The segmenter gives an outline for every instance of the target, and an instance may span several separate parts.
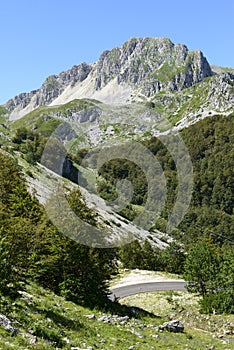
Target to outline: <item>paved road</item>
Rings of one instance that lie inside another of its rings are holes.
[[[135,294],[149,292],[158,291],[177,290],[182,291],[186,290],[185,286],[187,282],[179,281],[162,281],[160,282],[152,282],[135,284],[131,285],[127,285],[120,287],[114,288],[111,290],[110,299],[113,300],[116,298],[120,299]]]

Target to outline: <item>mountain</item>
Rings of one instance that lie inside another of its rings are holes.
[[[190,87],[206,78],[213,75],[212,69],[201,51],[189,51],[185,45],[177,44],[173,44],[168,38],[132,38],[121,46],[108,51],[104,51],[99,58],[98,62],[91,64],[82,63],[74,66],[69,70],[62,72],[58,75],[53,75],[49,76],[38,90],[34,90],[28,93],[23,93],[15,97],[6,103],[6,107],[11,113],[11,119],[17,119],[40,106],[48,106],[62,104],[66,103],[76,98],[92,98],[110,104],[110,103],[121,104],[128,102],[146,100],[158,93],[164,91],[168,92],[181,91],[186,88]]]
[[[49,150],[49,163],[52,155],[56,156],[56,148],[67,153],[62,167],[55,165],[51,170],[62,168],[57,173],[73,181],[77,179],[77,166],[87,182],[86,190],[83,194],[91,206],[94,204],[104,227],[107,221],[116,223],[111,229],[117,237],[127,230],[131,234],[146,237],[153,221],[139,214],[146,201],[146,180],[140,172],[125,162],[113,162],[111,167],[98,168],[98,153],[110,160],[123,156],[137,156],[126,151],[127,141],[143,144],[152,149],[151,154],[159,156],[169,178],[157,178],[162,188],[171,187],[167,196],[166,210],[171,211],[171,218],[164,211],[163,218],[164,222],[181,218],[177,211],[188,207],[178,189],[186,188],[191,192],[191,185],[185,169],[192,173],[192,162],[207,162],[203,159],[204,153],[211,155],[207,146],[207,129],[214,136],[215,129],[220,130],[221,119],[226,133],[230,133],[233,116],[234,94],[234,77],[233,70],[219,67],[210,66],[203,54],[199,51],[189,51],[185,45],[173,44],[168,38],[133,38],[121,46],[102,53],[98,61],[90,65],[83,63],[59,74],[48,77],[40,89],[21,94],[8,101],[0,110],[2,122],[0,126],[1,143],[6,148],[10,147],[24,158],[23,165],[25,160],[34,168],[27,171],[34,176],[27,177],[29,187],[35,189],[40,202],[44,204],[53,192],[57,181],[56,179],[49,184],[50,171],[43,178],[42,174],[47,172],[46,168],[35,170],[36,163],[40,161],[46,142],[52,134],[60,144],[53,144]],[[117,181],[124,179],[135,183],[137,195],[132,198],[133,207],[124,208],[125,211],[117,210],[124,217],[132,221],[138,212],[141,223],[141,232],[136,228],[139,222],[119,222],[120,218],[114,207],[119,208],[115,188]],[[231,170],[225,176],[217,172],[222,190],[222,208],[218,206],[218,210],[225,208],[225,213],[231,215],[232,195],[224,189],[223,183],[231,183]],[[213,160],[226,149],[228,154],[222,157],[225,161],[225,167],[231,168],[228,158],[231,151],[222,139],[221,147],[214,150]],[[184,145],[180,141],[184,129],[189,129],[188,135],[196,133],[189,155],[186,145],[190,144],[190,136],[186,136]],[[165,226],[160,224],[155,229],[156,244],[161,247],[160,235],[168,232]],[[217,187],[214,195],[215,199],[210,199],[213,189],[214,176],[210,176],[210,190],[205,201],[211,205],[217,200]],[[197,156],[192,157],[193,149],[197,147],[196,140],[204,151]],[[177,144],[167,143],[173,133],[175,142],[180,143],[180,155],[177,151]],[[178,172],[183,171],[183,176],[176,180],[175,168]],[[205,176],[201,170],[199,165],[196,176]],[[176,201],[176,193],[181,196],[181,201]],[[198,184],[196,198],[200,197]],[[166,153],[163,145],[167,148],[171,156]],[[106,204],[103,200],[110,201],[112,206]],[[190,157],[190,163],[186,160],[187,153]],[[215,122],[209,126],[210,118]],[[196,204],[201,206],[202,198]],[[216,144],[215,136],[211,144]],[[198,122],[207,119],[204,124]],[[140,158],[134,158],[141,164]],[[145,157],[153,164],[143,151]],[[173,212],[173,205],[177,203]],[[144,219],[148,225],[143,224]]]
[[[24,126],[41,133],[46,137],[63,122],[70,124],[74,130],[67,135],[67,141],[73,139],[73,150],[82,147],[88,147],[106,142],[119,141],[124,138],[135,138],[158,135],[173,130],[180,130],[208,116],[232,113],[234,100],[234,74],[232,69],[210,66],[201,51],[189,51],[185,45],[172,43],[168,38],[132,38],[121,46],[108,51],[104,51],[97,62],[92,64],[82,63],[73,67],[69,70],[48,77],[39,89],[27,93],[23,93],[9,100],[4,107],[8,112],[12,130]]]
[[[120,144],[124,141],[140,141],[169,134],[183,129],[205,118],[219,115],[224,116],[232,115],[234,100],[234,77],[233,70],[209,65],[201,51],[189,51],[185,45],[179,44],[173,44],[168,38],[133,38],[126,42],[122,46],[103,52],[97,62],[92,64],[82,63],[56,75],[49,76],[39,89],[27,93],[23,93],[8,101],[2,110],[2,118],[6,118],[7,113],[10,121],[8,134],[3,123],[0,127],[1,137],[5,143],[10,138],[9,133],[14,135],[18,129],[25,127],[29,132],[25,137],[31,141],[33,137],[30,132],[35,133],[47,139],[54,132],[66,148],[72,158],[77,158],[77,152],[84,148],[88,151],[94,147],[107,145]],[[66,161],[66,174],[71,173],[73,179],[77,172],[71,169],[71,161]],[[38,160],[39,151],[33,154],[33,147],[40,149],[39,145],[33,145],[29,152],[31,159]],[[21,150],[26,153],[24,145]]]
[[[234,252],[233,248],[234,234],[234,70],[230,68],[211,66],[200,51],[189,51],[185,45],[174,44],[167,38],[133,38],[120,47],[102,53],[98,62],[91,64],[81,63],[62,73],[48,77],[40,89],[18,95],[0,107],[0,216],[1,220],[0,239],[0,348],[41,348],[46,349],[117,348],[146,348],[153,347],[180,349],[184,348],[231,349],[234,335]],[[196,292],[195,296],[170,292],[147,297],[144,307],[150,314],[140,309],[139,296],[127,302],[128,306],[108,300],[112,277],[120,272],[119,268],[136,269],[163,271],[180,274],[188,283],[188,290]],[[185,326],[185,334],[168,334],[161,325],[164,319],[179,319]]]

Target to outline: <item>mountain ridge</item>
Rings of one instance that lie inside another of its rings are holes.
[[[189,51],[186,45],[178,44],[173,44],[170,39],[164,38],[132,38],[119,47],[104,51],[100,56],[98,61],[92,64],[82,63],[58,74],[47,77],[45,81],[39,89],[26,93],[22,93],[14,97],[7,102],[5,106],[10,112],[12,119],[17,119],[30,112],[40,106],[62,104],[70,101],[76,98],[93,98],[105,103],[123,104],[137,100],[148,99],[160,91],[180,91],[197,83],[214,74],[208,62],[201,51]]]

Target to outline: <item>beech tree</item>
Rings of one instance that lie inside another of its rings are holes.
[[[188,290],[192,292],[198,293],[204,297],[208,292],[214,292],[217,288],[217,284],[216,279],[219,269],[219,263],[214,249],[212,245],[204,241],[200,241],[195,244],[189,249],[187,257],[184,266],[184,277],[188,284]]]
[[[12,295],[18,291],[18,282],[22,281],[27,282],[31,280],[35,281],[59,294],[63,295],[70,300],[91,306],[101,306],[107,302],[108,286],[107,282],[116,270],[115,261],[116,253],[114,249],[96,249],[81,244],[67,237],[56,228],[49,220],[43,208],[36,199],[31,196],[28,191],[20,169],[16,161],[0,151],[0,218],[1,222],[0,237],[0,293]],[[80,191],[73,191],[67,199],[73,210],[83,219],[92,225],[96,223],[95,214],[86,205],[82,199]]]
[[[192,292],[199,293],[202,297],[200,303],[202,312],[207,313],[215,312],[220,313],[234,313],[234,253],[233,246],[226,246],[221,249],[209,243],[201,241],[191,247],[185,262],[185,268],[184,277],[188,284],[187,289]]]

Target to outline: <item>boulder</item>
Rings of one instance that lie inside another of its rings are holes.
[[[6,315],[0,314],[0,326],[4,326],[2,327],[7,331],[12,333],[12,336],[16,336],[17,335],[19,331],[15,328],[12,326],[12,322],[5,316]]]
[[[161,326],[159,326],[159,330],[166,330],[170,332],[176,332],[174,333],[183,332],[184,330],[184,326],[181,321],[177,320],[171,320],[173,321],[166,322]]]

